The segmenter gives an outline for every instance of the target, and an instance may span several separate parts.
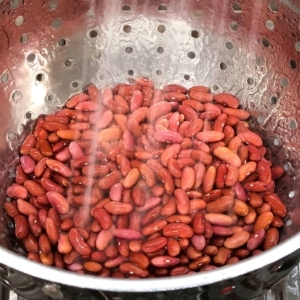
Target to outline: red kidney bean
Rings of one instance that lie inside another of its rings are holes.
[[[8,215],[12,218],[13,218],[18,215],[20,214],[19,209],[18,211],[17,205],[15,201],[11,202],[5,202],[4,204],[4,208]]]
[[[69,241],[70,243],[77,252],[79,254],[83,256],[87,256],[90,254],[91,250],[89,246],[85,243],[82,237],[77,229],[72,228],[69,233]]]
[[[34,160],[28,155],[23,155],[20,159],[20,161],[22,168],[24,172],[24,173],[29,174],[33,172],[36,166],[36,164]]]
[[[193,231],[191,227],[185,224],[181,223],[170,223],[172,224],[167,224],[163,229],[163,235],[167,237],[172,237],[187,238],[191,238],[193,235]]]
[[[279,232],[277,228],[269,228],[267,231],[265,238],[264,244],[263,246],[264,250],[267,250],[273,247],[278,244],[279,238]]]
[[[129,240],[135,240],[142,239],[143,235],[139,232],[134,230],[128,229],[114,229],[113,232],[113,236],[119,238]]]
[[[266,151],[259,136],[250,130],[246,120],[250,114],[239,108],[239,99],[229,94],[223,93],[212,95],[207,87],[197,86],[188,90],[180,85],[168,85],[161,91],[154,89],[154,83],[146,78],[138,78],[133,85],[117,85],[114,89],[106,88],[101,92],[93,85],[88,86],[87,93],[81,93],[72,97],[60,112],[38,119],[34,132],[26,137],[20,149],[20,164],[16,169],[16,181],[5,191],[12,201],[4,204],[6,212],[14,219],[16,237],[22,239],[30,259],[83,274],[90,273],[119,278],[140,278],[158,276],[175,276],[213,269],[217,266],[234,263],[248,256],[257,254],[262,244],[265,250],[277,245],[279,238],[278,228],[283,226],[283,219],[287,211],[285,205],[274,192],[275,186],[274,180],[283,175],[283,167],[272,167],[272,163],[264,158]],[[246,244],[248,249],[239,248]],[[35,255],[39,249],[41,255]]]
[[[111,216],[107,213],[107,211],[101,208],[99,208],[94,211],[94,217],[99,223],[102,229],[107,230],[112,226],[112,220]]]
[[[156,257],[151,259],[151,264],[155,266],[156,267],[162,268],[165,267],[169,267],[177,265],[180,261],[179,258],[175,258],[170,256],[158,256]]]
[[[41,235],[42,231],[42,227],[40,223],[37,215],[31,214],[28,217],[28,223],[30,230],[33,235],[37,237]]]
[[[232,253],[232,250],[222,247],[221,247],[216,255],[214,256],[213,261],[218,265],[224,265]]]
[[[264,241],[265,236],[265,232],[266,233],[264,229],[261,229],[252,234],[252,235],[248,241],[247,244],[247,249],[251,251],[252,251],[258,248],[260,244]]]
[[[30,233],[29,234],[24,240],[23,238],[23,244],[25,248],[28,252],[32,252],[37,253],[39,250],[39,246],[37,241],[35,237]]]
[[[17,207],[20,212],[25,215],[29,216],[30,214],[37,215],[38,213],[37,209],[30,203],[24,200],[20,199],[18,199],[17,202]]]
[[[166,238],[164,237],[159,237],[149,240],[142,244],[142,248],[143,252],[148,253],[152,253],[162,249],[166,246],[168,242]]]
[[[174,191],[174,195],[176,198],[177,206],[177,210],[180,214],[184,215],[188,214],[189,210],[190,210],[190,206],[188,194],[182,189],[177,189]]]
[[[117,238],[118,248],[119,253],[123,256],[128,257],[130,254],[129,243],[128,241],[123,239]],[[131,242],[133,242],[132,240]]]
[[[119,268],[121,272],[126,274],[129,275],[129,274],[135,276],[139,278],[144,278],[149,276],[149,271],[141,268],[134,264],[129,262],[123,262],[119,267]]]
[[[206,241],[204,236],[202,235],[195,235],[191,238],[191,242],[194,247],[197,251],[202,251],[204,249],[206,245]]]
[[[62,176],[67,177],[67,178],[72,176],[72,172],[70,168],[64,164],[58,161],[52,159],[48,159],[46,162],[47,165],[52,171],[57,173],[61,175]]]
[[[190,260],[195,260],[199,258],[200,257],[202,257],[202,252],[198,251],[193,247],[195,246],[190,245],[190,247],[189,245],[185,251],[185,253]]]
[[[63,194],[64,190],[60,185],[54,182],[49,178],[42,178],[41,181],[41,186],[45,189],[43,190],[49,191],[53,191],[58,193]]]
[[[169,239],[166,247],[167,249],[168,255],[173,256],[171,257],[176,257],[180,254],[181,250],[181,246],[179,242],[175,239],[171,239],[173,238]]]
[[[59,252],[59,253],[63,254],[67,254],[71,252],[73,249],[69,241],[69,238],[67,233],[59,233],[58,245],[57,248]]]
[[[57,211],[58,213],[63,214],[67,214],[69,210],[69,204],[67,200],[64,196],[59,193],[55,191],[49,191],[46,195],[48,200],[51,204]]]
[[[155,207],[147,212],[140,221],[140,224],[143,226],[147,225],[151,223],[157,219],[160,214],[162,209],[161,206],[157,206],[159,207]],[[138,216],[140,216],[139,214]]]
[[[39,247],[42,252],[46,254],[50,253],[51,249],[51,245],[49,240],[46,234],[42,234],[41,236],[40,234],[39,241]]]
[[[205,223],[204,232],[204,234],[203,232],[204,236],[206,239],[210,239],[213,235],[213,229],[211,224],[210,223],[206,221]]]
[[[26,199],[28,196],[28,191],[22,186],[18,184],[13,184],[12,186],[8,187],[8,189],[6,191],[7,196],[12,198],[21,199]]]
[[[14,218],[15,226],[15,234],[18,239],[23,239],[27,237],[29,233],[29,228],[27,220],[24,216],[20,215],[16,215]]]
[[[189,268],[190,270],[194,270],[199,269],[206,266],[210,264],[211,260],[212,259],[208,256],[203,256],[205,257],[201,257],[197,259],[191,263],[189,264]]]
[[[57,226],[52,218],[48,217],[46,220],[45,225],[45,229],[48,237],[51,243],[51,244],[56,245],[58,240],[59,235]]]
[[[113,238],[113,226],[111,226],[111,228],[107,230],[101,230],[98,235],[96,241],[96,246],[97,250],[102,251],[104,251],[110,243]]]
[[[146,226],[142,229],[142,234],[145,236],[147,236],[159,231],[160,231],[167,225],[167,221],[163,220],[158,220]]]
[[[21,185],[24,184],[25,181],[28,180],[28,176],[23,170],[22,166],[20,165],[16,167],[16,177],[15,179],[16,183]]]

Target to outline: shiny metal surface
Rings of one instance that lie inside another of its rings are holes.
[[[265,293],[259,297],[252,300],[298,300],[300,297],[300,292],[299,283],[300,277],[299,268],[300,266],[298,265],[291,271],[289,275],[282,280],[276,284],[269,290]],[[0,300],[26,300],[26,299],[18,295],[13,291],[0,285]],[[138,300],[147,300],[156,299],[155,297],[149,298],[145,298],[139,297]],[[121,296],[117,296],[112,298],[114,300],[122,300]],[[128,300],[132,300],[135,298],[131,297],[132,298],[125,298]],[[54,299],[58,299],[55,296]]]
[[[268,1],[200,0],[118,0],[114,1],[102,0],[32,0],[16,1],[2,0],[0,6],[1,11],[0,26],[0,187],[0,262],[3,266],[0,279],[23,294],[25,286],[37,287],[44,296],[43,285],[52,282],[60,284],[63,291],[68,290],[68,286],[118,292],[148,292],[169,291],[158,294],[157,299],[189,299],[189,295],[195,295],[201,299],[250,299],[261,294],[291,271],[300,259],[299,240],[299,163],[298,152],[300,141],[299,89],[300,39],[299,23],[300,13],[296,0]],[[281,244],[273,249],[235,265],[187,277],[141,280],[119,280],[82,276],[36,264],[22,257],[23,251],[12,235],[12,224],[3,212],[2,203],[6,201],[5,190],[14,176],[14,166],[17,162],[17,149],[36,117],[41,114],[46,114],[62,106],[69,96],[83,89],[90,82],[100,87],[130,80],[137,76],[150,76],[158,87],[171,81],[189,87],[195,84],[207,85],[214,91],[225,91],[238,95],[242,106],[250,111],[252,116],[251,125],[262,135],[272,154],[274,162],[285,166],[286,174],[278,183],[277,192],[287,205],[290,212],[283,231]],[[24,278],[24,282],[18,282],[17,278]],[[72,292],[80,292],[73,287]]]
[[[300,281],[299,265],[298,265],[282,280],[275,285],[269,290],[262,295],[252,300],[299,300],[300,298],[299,279]],[[8,289],[0,285],[0,300],[27,300],[22,297],[17,295],[14,291]],[[134,294],[132,295],[125,295],[114,296],[109,299],[116,300],[150,300],[157,298],[149,296],[147,297],[142,297],[139,295]],[[70,299],[68,298],[62,298],[65,299]]]
[[[197,299],[201,299],[205,297],[204,299],[209,299],[207,294],[201,296],[201,289],[194,289],[189,291],[173,293],[169,293],[169,298],[166,298],[168,293],[106,293],[97,291],[91,292],[73,288],[71,293],[71,289],[63,288],[63,298],[60,297],[57,293],[51,294],[52,298],[51,299],[78,299],[79,296],[82,299],[129,300],[145,300],[166,299],[190,299],[188,300]],[[299,283],[300,279],[299,264],[282,280],[258,297],[247,299],[256,300],[300,300],[300,294]],[[12,290],[0,284],[0,300],[26,300],[35,299],[34,296],[36,293],[40,297],[40,289],[33,289],[32,291],[28,290],[24,297],[18,295]],[[48,289],[52,291],[62,291],[56,284],[50,283],[48,284],[44,284],[42,290]],[[221,299],[246,299],[242,297],[240,298],[235,298],[235,296],[229,293],[226,298],[222,297]],[[221,298],[215,294],[214,295],[215,299],[220,299]],[[50,297],[44,299],[50,299]]]

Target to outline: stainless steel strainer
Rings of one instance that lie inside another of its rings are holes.
[[[0,7],[0,165],[1,184],[0,201],[1,228],[0,235],[0,280],[28,299],[45,299],[49,296],[55,299],[69,298],[92,299],[130,299],[130,292],[133,299],[138,299],[138,293],[148,293],[149,299],[231,299],[250,299],[260,294],[286,275],[300,259],[299,234],[300,225],[299,190],[299,162],[298,151],[300,144],[299,114],[300,10],[297,0],[254,0],[164,0],[0,0]],[[196,84],[208,85],[214,92],[225,91],[234,94],[241,100],[241,105],[251,113],[251,126],[264,137],[264,141],[277,164],[285,166],[286,174],[278,184],[277,192],[287,205],[290,213],[286,220],[280,245],[262,254],[234,265],[207,272],[184,277],[142,280],[127,280],[107,279],[73,274],[34,263],[22,257],[23,250],[11,234],[12,224],[3,211],[3,203],[6,199],[5,189],[13,180],[18,147],[37,116],[49,113],[64,105],[64,101],[92,82],[100,88],[120,82],[127,82],[138,76],[152,77],[158,87],[173,82],[189,87]]]

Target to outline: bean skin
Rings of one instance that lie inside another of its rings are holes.
[[[104,277],[123,278],[146,278],[192,274],[239,262],[243,259],[274,247],[280,240],[280,229],[284,224],[284,219],[288,212],[285,204],[275,192],[275,180],[284,175],[284,168],[274,165],[265,157],[267,150],[261,137],[253,131],[247,122],[250,113],[242,109],[237,97],[228,93],[211,93],[209,88],[201,85],[189,88],[176,84],[168,84],[159,91],[151,79],[140,77],[127,84],[120,84],[100,90],[94,85],[89,85],[86,90],[71,97],[60,111],[38,119],[32,133],[26,136],[20,148],[20,163],[16,168],[16,181],[6,189],[8,200],[4,205],[5,212],[14,220],[16,237],[21,240],[31,260],[82,274],[93,274]]]

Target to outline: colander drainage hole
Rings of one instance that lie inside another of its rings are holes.
[[[295,70],[297,67],[297,62],[295,60],[291,60],[290,63],[290,67]]]
[[[293,198],[295,195],[295,191],[293,190],[291,191],[290,191],[288,195],[290,197],[288,198]]]
[[[275,105],[276,104],[278,100],[276,96],[272,96],[274,97],[271,97],[270,101],[272,105]]]
[[[194,30],[191,32],[191,36],[194,38],[199,38],[200,35],[199,32],[200,31]]]
[[[230,42],[226,42],[225,47],[227,48],[225,49],[232,50],[233,48],[233,44]]]
[[[22,99],[22,95],[20,91],[16,91],[14,92],[13,92],[12,96],[12,100],[17,103],[19,101]]]
[[[92,10],[90,10],[86,12],[86,17],[90,19],[94,18],[95,16],[95,12]]]
[[[131,9],[130,5],[129,5],[126,4],[122,6],[122,11],[130,11]]]
[[[98,35],[98,31],[96,30],[92,30],[89,32],[89,36],[92,38],[96,38]]]
[[[54,100],[54,95],[50,94],[49,93],[46,97],[46,101],[49,102],[53,102]]]
[[[24,45],[28,43],[29,37],[28,39],[28,34],[25,33],[21,35],[20,42]]]
[[[18,134],[13,132],[8,132],[7,137],[8,140],[10,141],[14,141],[18,139]]]
[[[15,227],[15,226],[13,222],[12,221],[8,221],[7,225],[9,227],[7,228],[14,229]]]
[[[94,59],[100,59],[102,55],[103,54],[99,51],[95,51],[93,55]]]
[[[186,74],[184,75],[184,79],[188,81],[189,79],[190,81],[190,75]]]
[[[48,7],[49,11],[53,11],[57,9],[58,5],[58,1],[56,0],[52,0],[48,3]]]
[[[25,117],[28,121],[29,120],[33,118],[33,113],[31,112],[26,112]]]
[[[166,27],[163,25],[159,25],[157,29],[159,31],[157,32],[164,33],[166,31]]]
[[[79,83],[77,81],[73,81],[72,83],[72,87],[75,88],[75,89],[79,87]]]
[[[24,22],[24,20],[23,16],[18,16],[15,20],[15,25],[18,27],[22,26]]]
[[[128,70],[128,74],[129,76],[133,76],[134,72],[133,70]]]
[[[256,65],[259,66],[263,66],[264,62],[264,59],[260,57],[257,57],[255,61]]]
[[[295,44],[295,50],[298,52],[300,52],[300,41],[297,41]]]
[[[258,123],[261,124],[264,122],[264,118],[261,116],[259,116],[257,120]]]
[[[278,4],[274,1],[270,1],[269,4],[269,8],[273,13],[277,13],[278,11]]]
[[[220,64],[220,69],[222,70],[226,70],[227,68],[227,64],[223,62]]]
[[[129,54],[133,52],[133,48],[131,47],[126,47],[125,50],[125,52]]]
[[[267,20],[265,23],[266,28],[269,30],[274,30],[275,28],[274,22],[271,20]]]
[[[37,73],[36,79],[39,83],[40,82],[44,81],[45,77],[45,75],[40,73],[38,75]]]
[[[237,31],[239,27],[238,23],[233,21],[233,22],[230,23],[230,27],[233,31]]]
[[[215,91],[219,90],[219,86],[217,85],[213,85],[213,90]]]
[[[203,15],[203,11],[201,10],[196,10],[194,13],[194,17],[197,19],[201,19]]]
[[[67,67],[71,67],[73,63],[72,60],[68,59],[64,62],[64,65]]]
[[[6,71],[5,73],[1,75],[1,81],[2,83],[6,83],[7,82],[9,77],[8,78],[8,74]]]
[[[157,52],[160,54],[164,53],[164,48],[160,46],[157,48]]]
[[[287,87],[289,85],[289,81],[287,77],[286,79],[285,77],[281,79],[281,86],[283,87]]]
[[[289,126],[291,130],[293,130],[297,128],[297,124],[295,120],[291,120]]]
[[[14,9],[18,7],[20,3],[19,4],[20,0],[11,0],[10,3],[11,8]]]
[[[275,137],[274,140],[274,145],[276,146],[280,145],[281,142],[281,138],[279,137]]]
[[[61,47],[65,46],[67,43],[66,39],[62,38],[63,39],[58,40],[57,45]]]
[[[132,28],[131,27],[130,25],[126,25],[123,27],[123,31],[126,33],[130,33]]]
[[[236,13],[241,13],[242,11],[242,9],[240,5],[236,3],[232,5],[232,10]]]
[[[162,4],[158,6],[158,11],[161,13],[166,13],[167,9],[167,6]]]
[[[31,53],[27,55],[27,61],[31,63],[35,61],[36,57],[37,56],[33,53]]]
[[[62,20],[60,19],[55,19],[52,23],[52,27],[55,29],[59,28],[61,26],[62,22]]]
[[[190,52],[189,51],[188,56],[190,59],[194,59],[196,56],[194,52]]]
[[[162,71],[161,70],[157,70],[156,73],[158,76],[162,75]]]
[[[247,80],[248,85],[253,85],[254,83],[254,82],[253,78],[249,77]]]
[[[263,46],[267,48],[268,47],[270,46],[270,41],[266,38],[262,38],[262,41],[261,42]]]

